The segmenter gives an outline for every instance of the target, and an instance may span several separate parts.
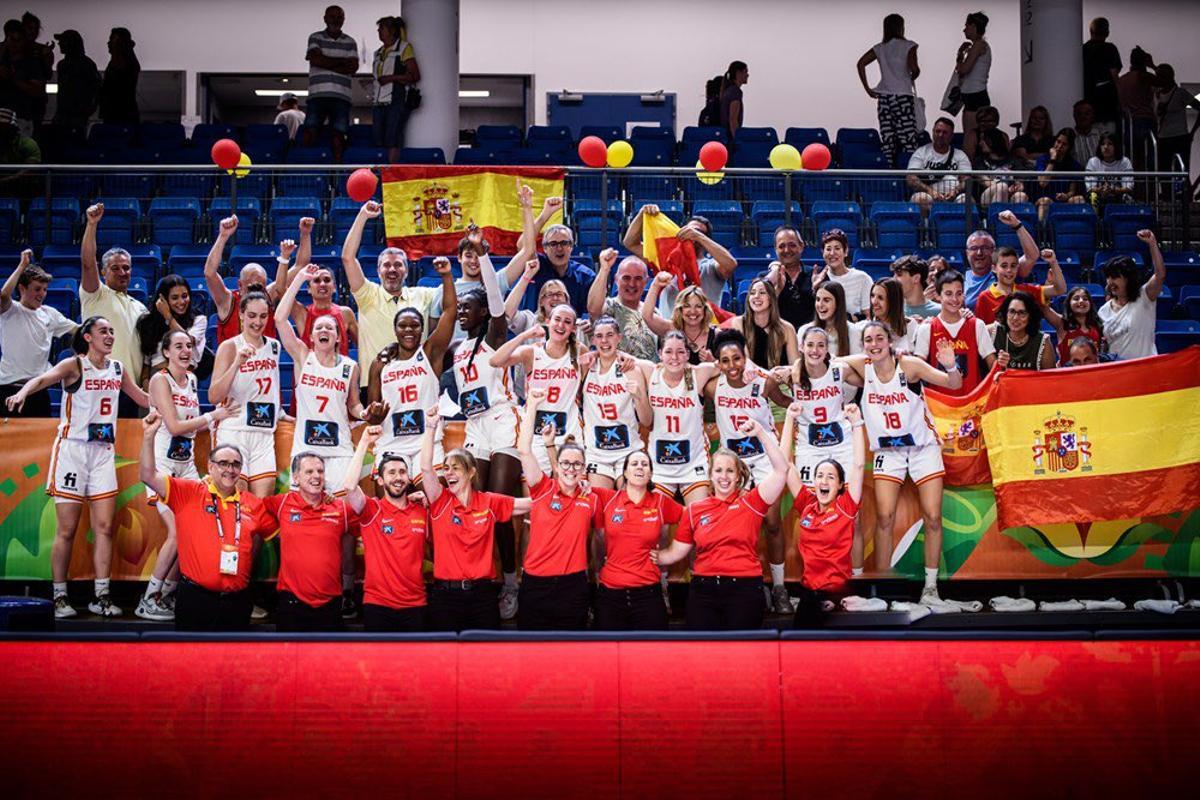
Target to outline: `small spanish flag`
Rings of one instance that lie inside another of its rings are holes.
[[[991,479],[986,446],[983,434],[982,419],[994,384],[993,376],[999,368],[995,367],[971,392],[961,396],[947,394],[929,386],[924,386],[924,396],[942,446],[946,486],[969,486],[988,483]]]
[[[642,247],[644,260],[656,270],[664,270],[675,276],[677,285],[681,289],[690,285],[701,286],[696,250],[691,242],[678,239],[679,226],[664,214],[660,213],[655,215],[642,215]],[[720,307],[720,297],[707,299],[718,324],[734,316]]]
[[[1200,486],[1200,345],[1169,355],[1069,369],[1005,372],[991,391],[983,421],[1000,527],[1125,519],[1167,514],[1196,507]]]

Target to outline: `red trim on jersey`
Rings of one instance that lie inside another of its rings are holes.
[[[960,396],[969,392],[976,387],[983,376],[974,319],[963,319],[957,336],[952,336],[939,316],[932,317],[930,325],[929,351],[926,357],[927,362],[941,370],[937,360],[938,343],[943,340],[949,341],[952,345],[962,373],[963,381],[961,387],[954,389],[939,387],[939,391],[951,396]]]

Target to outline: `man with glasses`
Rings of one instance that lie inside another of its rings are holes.
[[[986,230],[977,230],[969,235],[966,241],[966,261],[969,268],[965,273],[964,296],[964,307],[974,308],[981,293],[990,287],[997,280],[994,272],[996,244],[992,236]],[[997,222],[1017,232],[1022,252],[1018,265],[1018,278],[1024,279],[1031,274],[1040,254],[1037,243],[1013,211],[1005,210],[998,215]]]
[[[544,254],[537,254],[537,235],[541,225],[561,207],[561,198],[547,198],[541,215],[535,220],[532,209],[533,192],[530,187],[521,185],[518,180],[518,197],[523,217],[523,233],[518,242],[519,250],[502,274],[510,285],[515,285],[523,270],[525,263],[536,255],[540,263],[540,269],[532,280],[523,300],[523,307],[535,312],[537,297],[542,285],[552,279],[561,280],[567,288],[569,303],[581,315],[586,312],[588,291],[596,278],[595,272],[585,265],[570,259],[576,238],[571,228],[563,224],[553,224],[546,229],[542,243]]]
[[[156,411],[152,410],[142,421],[143,439],[139,463],[139,478],[175,513],[179,564],[181,579],[176,594],[175,627],[182,631],[232,631],[248,629],[253,604],[249,588],[255,537],[270,533],[276,527],[274,518],[265,508],[261,499],[248,492],[238,492],[236,482],[242,471],[244,458],[240,448],[230,444],[217,445],[208,456],[208,473],[203,480],[184,479],[157,472],[154,448],[155,435],[162,423]]]

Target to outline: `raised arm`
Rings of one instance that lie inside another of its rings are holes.
[[[276,326],[280,341],[298,366],[303,364],[308,354],[308,348],[297,336],[290,320],[291,309],[301,286],[316,275],[319,269],[316,265],[310,265],[305,266],[294,278],[276,308],[274,315]]]
[[[382,206],[373,200],[364,203],[346,235],[343,245],[341,259],[348,286],[352,294],[356,292],[365,284],[366,279],[357,257],[366,223],[368,219],[378,218],[382,213]]]
[[[535,254],[537,237],[552,217],[562,209],[563,201],[561,197],[550,196],[544,199],[542,210],[533,221],[533,238],[518,242],[518,247],[529,247]],[[523,230],[522,237],[526,234]]]
[[[1032,271],[1040,255],[1039,247],[1031,234],[1016,215],[1010,210],[1006,209],[997,216],[998,221],[1006,225],[1016,232],[1021,245],[1022,254],[1018,264],[1018,276],[1027,277]]]
[[[508,319],[514,318],[519,310],[526,292],[534,277],[540,269],[540,261],[535,257],[527,259],[524,263],[523,270],[518,279],[513,285],[505,301],[505,314]],[[516,261],[515,257],[510,266]]]
[[[435,405],[426,411],[425,431],[422,437],[420,455],[420,467],[423,490],[428,502],[432,505],[438,498],[444,490],[439,477],[434,467],[434,442],[440,419],[440,408]]]
[[[779,499],[786,487],[789,461],[775,438],[774,430],[767,431],[757,420],[749,419],[740,426],[740,431],[745,434],[755,436],[759,441],[772,466],[771,473],[758,484],[758,491],[763,501],[769,505]]]
[[[544,475],[538,460],[533,451],[533,438],[536,432],[537,411],[546,394],[544,389],[528,389],[526,393],[526,404],[518,440],[518,450],[526,483],[531,487],[540,482]]]
[[[656,274],[642,303],[640,310],[643,319],[654,334],[661,337],[674,329],[673,322],[658,315],[657,308],[659,297],[663,289],[670,284],[674,276],[665,271],[661,271]]]
[[[1048,308],[1048,299],[1067,293],[1067,289],[1065,277],[1058,261],[1054,250],[1048,248],[1041,251],[1041,257],[1048,263],[1048,270],[1047,283],[1042,286],[1043,299],[1047,301],[1044,305]]]
[[[451,341],[457,319],[457,298],[450,260],[442,255],[434,259],[433,268],[442,279],[442,306],[443,312],[439,318],[436,326],[424,344],[425,353],[431,364],[440,367],[441,359]]]
[[[1147,245],[1153,270],[1152,276],[1143,287],[1143,291],[1150,301],[1156,301],[1160,295],[1165,284],[1166,276],[1166,268],[1154,231],[1147,229],[1137,231],[1137,238]]]
[[[19,391],[7,398],[6,405],[9,410],[19,412],[28,396],[56,383],[72,383],[79,379],[80,375],[79,356],[73,356],[61,361],[39,376],[28,381]]]
[[[21,253],[19,263],[17,267],[0,288],[0,313],[6,312],[12,306],[12,296],[22,274],[32,262],[33,252],[29,249],[24,249]]]
[[[640,209],[631,222],[625,234],[622,242],[625,248],[638,257],[643,259],[644,255],[642,244],[643,215],[656,215],[661,212],[656,204],[646,204]]]
[[[214,360],[214,364],[208,392],[209,403],[219,404],[226,400],[230,387],[239,370],[246,360],[253,356],[256,348],[248,344],[239,351],[236,347],[234,339],[227,339],[219,345]]]
[[[236,214],[220,220],[217,235],[206,258],[204,269],[205,282],[217,313],[218,320],[224,321],[232,312],[232,295],[225,285],[219,270],[227,242],[236,232],[239,224]]]
[[[156,411],[152,409],[141,421],[143,436],[139,457],[139,478],[144,485],[161,498],[167,496],[167,489],[168,477],[157,472],[154,443],[156,434],[162,423],[161,419]]]
[[[149,391],[151,406],[159,415],[162,422],[172,436],[185,436],[208,428],[211,423],[225,420],[236,415],[241,406],[235,402],[218,406],[212,411],[188,420],[181,420],[175,407],[167,377],[161,372],[154,375],[150,380]]]
[[[728,282],[734,274],[737,266],[737,261],[725,247],[702,232],[692,227],[682,227],[677,235],[677,239],[697,243],[715,260],[718,273],[724,281]],[[718,302],[720,297],[713,300]]]
[[[504,368],[520,362],[528,370],[532,368],[532,362],[533,352],[531,347],[523,346],[526,342],[543,335],[540,326],[535,325],[524,331],[508,341],[489,357],[489,365],[494,368]]]
[[[97,259],[97,244],[96,239],[98,225],[104,213],[104,206],[101,202],[88,207],[86,211],[86,225],[81,241],[80,251],[81,261],[81,290],[89,294],[97,292],[101,283]]]
[[[589,290],[587,297],[587,312],[593,320],[602,316],[608,292],[608,282],[612,268],[617,258],[617,251],[613,248],[607,248],[599,254],[597,275]]]
[[[376,424],[364,428],[346,471],[346,476],[342,488],[345,501],[355,513],[361,512],[365,504],[366,497],[359,484],[359,479],[367,452],[382,435],[382,428]]]
[[[937,369],[924,360],[913,356],[901,356],[898,360],[898,368],[903,368],[906,376],[910,381],[917,380],[933,385],[957,390],[962,384],[962,377],[955,359],[953,345],[947,340],[943,339],[938,342],[937,359],[943,370]]]
[[[803,405],[798,401],[793,401],[786,409],[784,424],[780,434],[780,446],[786,460],[789,464],[793,461],[797,419],[803,411]]]
[[[844,406],[844,413],[851,426],[851,435],[853,442],[853,460],[850,471],[846,476],[846,490],[857,505],[861,501],[864,482],[864,473],[866,457],[866,446],[865,437],[858,431],[865,426],[860,409],[856,404],[851,403]]]
[[[268,296],[272,302],[278,302],[283,291],[290,283],[293,274],[289,267],[292,254],[298,249],[295,240],[285,239],[279,243],[279,255],[276,259],[276,275],[265,288]],[[299,258],[296,263],[301,263]],[[309,263],[307,259],[303,263]]]

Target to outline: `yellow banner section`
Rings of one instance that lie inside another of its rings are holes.
[[[1067,476],[1109,476],[1176,467],[1196,462],[1196,444],[1200,439],[1200,387],[1153,394],[1084,402],[1003,407],[984,415],[983,422],[994,486],[1013,481],[1057,480]]]
[[[546,198],[563,196],[563,180],[485,171],[466,174],[445,174],[430,168],[414,170],[420,176],[395,180],[384,180],[382,192],[386,235],[390,238],[424,237],[465,232],[471,222],[482,228],[492,228],[519,234],[523,225],[517,190],[519,184],[528,185],[534,192],[534,216],[539,213]],[[561,208],[551,216],[550,223],[562,222]],[[405,173],[401,167],[390,171],[398,175]]]

